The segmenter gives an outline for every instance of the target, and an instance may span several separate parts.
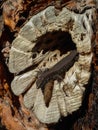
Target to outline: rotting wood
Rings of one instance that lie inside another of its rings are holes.
[[[0,63],[0,84],[1,82],[0,87],[0,117],[2,122],[2,126],[3,124],[7,129],[8,130],[29,130],[27,129],[36,130],[48,130],[48,128],[44,125],[41,124],[36,118],[32,112],[24,107],[23,102],[22,96],[21,96],[18,98],[13,95],[12,94],[11,92],[8,84],[9,84],[6,78],[7,74],[6,74],[4,69],[2,63]],[[20,105],[19,103],[20,100]]]
[[[33,128],[35,129],[33,126],[35,126],[36,123],[32,121],[37,118],[34,117],[33,115],[31,120],[31,116],[30,115],[31,123],[31,124],[27,123],[29,122],[27,118],[28,117],[29,119],[28,113],[30,113],[30,110],[26,109],[24,105],[20,105],[20,107],[16,108],[17,105],[14,104],[10,101],[15,98],[13,96],[13,95],[10,89],[9,88],[9,84],[8,86],[7,82],[3,84],[5,87],[2,86],[1,89],[1,96],[2,94],[7,96],[3,100],[1,97],[0,102],[1,107],[0,112],[1,110],[0,116],[2,119],[2,123],[6,126],[8,130],[16,130],[15,124],[14,120],[15,118],[15,121],[18,120],[16,124],[17,124],[17,128],[23,129],[24,130],[24,128],[20,127],[19,123],[21,122],[23,124],[27,124],[29,125],[25,125],[25,128],[28,129],[30,125],[33,130]],[[96,71],[94,76],[95,78],[96,79],[92,79],[96,85],[96,92],[93,88],[94,94],[90,94],[89,101],[88,113],[87,113],[83,119],[80,120],[76,119],[78,120],[77,124],[76,124],[74,129],[76,130],[80,130],[81,126],[83,130],[90,130],[94,128],[97,130],[96,124],[97,118],[95,122],[92,122],[93,120],[91,122],[91,126],[89,126],[89,122],[88,124],[90,118],[95,117],[96,113],[97,113],[96,108],[94,112],[93,110],[94,106],[93,104],[95,103],[95,107],[98,107],[96,106],[97,96],[96,98],[97,90],[97,69],[97,46],[96,44],[94,53],[95,55],[96,53],[96,56],[94,55],[93,63],[94,63],[94,68],[92,68]],[[85,1],[69,1],[67,4],[67,8],[71,9],[73,13],[74,12],[78,14],[81,13],[82,15],[87,9],[91,8],[95,8],[94,1],[92,0],[87,0],[86,3],[88,6],[87,5],[85,9],[84,6]],[[21,24],[17,24],[19,20],[20,18],[20,13],[22,17],[22,15],[24,12],[24,10],[27,10],[27,7],[29,7],[30,1],[25,2],[29,4],[25,5],[25,9],[22,10],[23,12],[22,14],[20,9],[16,16],[18,17],[14,19],[8,19],[8,14],[5,18],[4,16],[4,20],[8,20],[8,22],[6,22],[4,23],[10,27],[12,31],[16,31],[17,26],[18,27],[19,31],[21,27],[19,26],[22,25],[21,22],[19,23]],[[45,5],[47,4],[43,1],[42,3],[39,2],[40,4],[37,3],[38,6],[35,6],[34,9],[32,5],[32,10],[27,11],[28,12],[30,11],[30,14],[26,17],[28,21],[32,15],[32,14],[36,14],[41,11],[47,7],[48,7],[51,2],[50,1],[46,2],[49,4]],[[39,123],[41,125],[37,125],[36,129],[49,129],[50,128],[44,128],[44,126],[43,125]],[[14,99],[16,100],[14,103],[17,101],[19,101],[19,104],[22,104],[23,100],[20,95],[20,99],[16,98]],[[25,21],[24,25],[27,23],[26,19],[24,17],[21,21],[23,22]],[[66,124],[63,129],[64,129],[68,126],[67,125],[64,121],[63,125]],[[12,112],[12,111],[15,112],[14,118]],[[11,120],[6,120],[8,119],[7,117],[9,116]],[[58,12],[59,12],[62,10],[60,10],[56,12],[58,16]],[[2,51],[4,52],[8,51],[6,49]],[[7,80],[5,80],[6,78],[5,77],[3,81],[5,82]],[[6,6],[2,8],[4,8],[8,7],[8,5]],[[11,21],[12,21],[12,23],[11,25],[9,21]],[[98,8],[97,4],[96,3],[96,8]],[[97,32],[96,34],[96,40],[97,38]],[[8,95],[10,95],[9,99],[8,97],[7,99]],[[17,3],[18,6],[19,2],[19,0]],[[6,92],[7,91],[9,91],[10,93],[7,92],[7,95]],[[81,2],[83,4],[78,4]],[[14,15],[16,13],[13,13],[13,17]],[[83,38],[83,35],[80,37]],[[14,3],[13,6],[14,7],[15,7]],[[2,77],[1,75],[1,79],[3,79]],[[33,123],[35,124],[32,125],[32,123]],[[40,9],[37,8],[41,7],[40,8]],[[5,10],[4,14],[6,12]],[[35,13],[32,12],[36,11],[35,12]],[[92,15],[95,16],[95,15],[96,14]],[[71,26],[67,27],[70,28],[70,27]],[[64,89],[67,90],[67,88]],[[25,120],[23,121],[22,119],[23,119]],[[92,26],[95,28],[93,25]],[[93,42],[93,37],[92,40]],[[18,78],[20,77],[15,77]],[[5,110],[6,107],[6,112]],[[43,4],[43,8],[42,6]],[[9,10],[8,12],[10,12]],[[96,22],[95,24],[97,24]],[[6,86],[7,84],[7,88]],[[68,92],[67,94],[69,94]],[[31,114],[32,115],[32,111]],[[20,117],[24,117],[22,118]],[[68,128],[70,128],[69,126]],[[53,3],[52,4],[53,6]],[[80,6],[81,5],[83,6]],[[79,11],[80,9],[80,12]],[[11,14],[10,15],[11,17]],[[93,18],[94,20],[94,17]],[[5,68],[4,69],[5,71]],[[28,74],[29,76],[29,73]],[[19,110],[21,111],[18,111]],[[56,130],[56,127],[55,128]],[[59,128],[60,130],[60,127]]]
[[[79,129],[88,130],[97,130],[98,128],[98,115],[97,117],[98,109],[98,14],[94,16],[97,18],[93,21],[95,24],[95,36],[93,40],[95,41],[93,46],[93,50],[94,54],[92,63],[93,65],[92,80],[92,84],[90,85],[91,89],[91,92],[89,96],[88,103],[88,109],[83,118],[77,120],[77,121],[74,125],[74,130],[81,130]]]
[[[30,19],[20,30],[18,35],[14,41],[13,40],[12,46],[10,52],[9,65],[9,69],[11,72],[16,74],[11,84],[11,88],[14,94],[18,96],[22,93],[24,96],[24,103],[27,108],[32,109],[32,111],[42,123],[52,124],[53,123],[57,123],[62,116],[66,117],[73,112],[79,109],[82,104],[82,100],[84,92],[86,88],[85,86],[88,82],[91,74],[91,68],[92,54],[93,56],[92,49],[92,40],[93,32],[92,28],[93,14],[95,10],[94,6],[85,9],[86,4],[84,7],[84,11],[79,14],[73,11],[69,10],[66,6],[61,9],[63,10],[57,10],[54,6],[50,6],[46,8],[30,18]],[[57,65],[60,60],[67,55],[67,53],[76,48],[76,49],[79,54],[79,58],[64,76],[63,80],[59,84],[58,80],[54,80],[54,84],[53,91],[50,103],[48,109],[45,105],[44,98],[41,90],[36,88],[36,84],[39,68],[43,69],[50,68]],[[28,71],[23,71],[26,70],[31,67]],[[62,91],[66,89],[66,92]],[[71,23],[69,27],[69,23]]]

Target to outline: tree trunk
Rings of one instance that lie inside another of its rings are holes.
[[[98,14],[98,4],[97,0],[79,0],[53,0],[55,1],[50,0],[44,1],[46,0],[5,0],[7,1],[2,0],[0,6],[0,64],[0,115],[2,127],[1,129],[14,130],[72,130],[98,130],[98,106],[97,108],[98,100],[97,92],[98,82]]]

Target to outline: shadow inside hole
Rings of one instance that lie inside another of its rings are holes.
[[[37,39],[35,47],[31,50],[34,52],[41,52],[41,50],[43,50],[43,54],[47,52],[48,51],[53,51],[57,49],[60,50],[62,56],[62,54],[64,54],[69,51],[72,50],[76,49],[76,45],[75,44],[72,40],[71,36],[69,32],[65,32],[60,30],[58,31],[48,32]]]

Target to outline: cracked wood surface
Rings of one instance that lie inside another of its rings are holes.
[[[2,124],[4,124],[8,130],[18,130],[16,129],[26,130],[30,129],[35,130],[48,130],[52,129],[53,130],[60,129],[64,130],[66,128],[67,130],[71,129],[69,128],[74,126],[71,123],[69,127],[67,122],[66,124],[66,121],[61,121],[64,123],[59,123],[59,127],[56,126],[48,127],[45,125],[39,122],[33,114],[29,109],[25,108],[22,95],[21,95],[18,97],[15,96],[10,89],[10,83],[14,77],[9,74],[9,76],[8,75],[8,70],[4,69],[7,67],[3,67],[6,65],[2,64],[2,62],[4,63],[4,61],[1,62],[0,68],[1,68],[0,74],[1,74],[0,78],[1,82],[0,93],[1,98],[0,99],[0,116],[2,120]],[[11,32],[7,30],[6,32],[8,33],[8,37],[10,36],[8,32],[10,32],[10,34],[14,31],[20,32],[18,31],[20,30],[22,23],[21,25],[21,21],[24,22],[24,26],[26,22],[27,24],[26,17],[27,19],[27,20],[31,18],[32,14],[36,14],[44,9],[50,5],[54,5],[55,4],[50,1],[47,1],[47,5],[45,1],[37,1],[33,4],[37,5],[31,10],[29,9],[32,9],[27,7],[34,7],[30,5],[30,6],[28,5],[32,2],[30,1],[25,1],[25,4],[22,3],[24,6],[21,6],[21,3],[23,1],[17,1],[17,2],[9,0],[6,0],[8,1],[4,3],[3,10],[4,21],[7,26],[13,31]],[[93,48],[94,48],[94,54],[92,64],[93,62],[94,69],[93,69],[95,74],[94,74],[92,79],[91,79],[93,82],[93,87],[91,83],[90,86],[92,89],[91,93],[89,97],[89,102],[85,102],[89,104],[89,107],[85,109],[87,110],[88,108],[88,112],[84,114],[84,118],[82,120],[81,117],[83,117],[83,113],[82,116],[80,114],[80,120],[78,116],[76,120],[78,120],[77,121],[73,129],[76,130],[80,130],[81,128],[84,130],[91,130],[95,129],[96,130],[98,129],[97,122],[98,119],[96,117],[97,109],[94,108],[97,108],[97,79],[98,81],[97,74],[98,69],[97,60],[97,50],[98,52],[97,45],[97,37],[98,39],[97,33],[98,33],[96,30],[93,34],[92,41],[96,41]],[[67,3],[65,2],[68,8],[74,12],[78,14],[80,13],[80,14],[84,13],[85,10],[96,7],[98,10],[98,4],[97,0],[95,5],[93,0],[88,0],[86,1],[70,1]],[[10,44],[13,39],[9,40],[8,38],[3,40],[2,39],[4,32],[2,35],[3,30],[1,29],[2,31],[0,35],[1,35],[1,40],[2,40],[1,45],[1,49],[9,42]],[[30,14],[21,19],[20,18],[22,15],[25,9],[26,12],[26,9],[28,13],[30,11]],[[10,53],[7,51],[11,48],[10,47],[5,49],[2,52],[3,54],[8,53],[6,54]],[[96,20],[96,14],[94,14],[93,17],[94,24],[96,25],[98,25],[94,20]],[[5,54],[4,57],[1,58],[2,59],[4,58],[6,64],[7,62],[8,64],[8,57],[7,55],[7,60],[5,60],[6,56]],[[13,7],[14,7],[12,13],[11,12],[11,4],[9,4],[7,3],[11,2]],[[93,24],[93,29],[95,29],[97,30],[97,26],[95,27]],[[95,120],[94,119],[95,122],[92,122],[93,120],[90,119],[94,118]],[[60,10],[60,8],[57,12],[57,15]],[[15,36],[17,36],[17,32],[15,35],[13,34]],[[18,7],[16,6],[20,4],[20,6],[18,6]],[[87,4],[87,6],[83,6],[86,4]],[[10,120],[7,118],[8,116],[10,119]],[[20,19],[20,25],[19,22],[18,22]],[[7,78],[10,77],[10,80]],[[0,28],[4,28],[3,26]],[[29,80],[28,77],[27,80]],[[6,11],[7,8],[7,13]],[[11,16],[10,18],[8,17]],[[16,9],[16,13],[15,11]]]

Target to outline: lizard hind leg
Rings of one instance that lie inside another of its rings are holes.
[[[53,79],[58,81],[59,82],[63,81],[63,79],[65,75],[64,74],[60,75],[58,74],[54,76],[53,75]]]

